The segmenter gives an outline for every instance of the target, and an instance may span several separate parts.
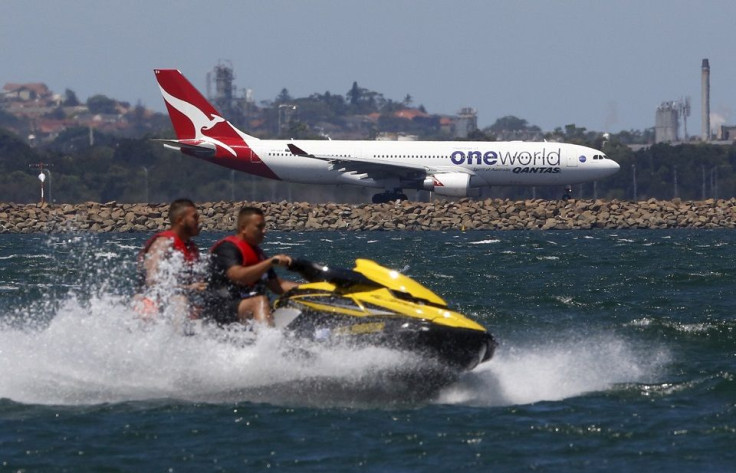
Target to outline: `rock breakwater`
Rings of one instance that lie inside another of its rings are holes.
[[[300,202],[226,202],[198,203],[203,231],[228,232],[234,230],[237,211],[244,205],[253,205],[264,210],[271,230],[286,231],[338,230],[342,231],[405,230],[532,230],[671,228],[736,228],[736,199],[723,200],[683,201],[676,199],[669,201],[648,200],[635,202],[614,200],[579,200],[557,201],[535,200],[515,201],[492,199],[477,201],[463,199],[458,201],[404,202],[381,204],[312,204]],[[0,233],[128,232],[152,232],[167,228],[167,204],[144,204],[90,203],[49,205],[0,203]]]

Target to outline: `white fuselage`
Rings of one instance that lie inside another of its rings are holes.
[[[619,165],[595,149],[573,144],[548,142],[510,142],[372,141],[301,141],[260,140],[248,143],[262,161],[281,179],[292,182],[322,184],[349,184],[384,188],[391,179],[390,174],[383,178],[373,178],[359,172],[341,171],[341,158],[382,163],[397,163],[426,168],[428,174],[461,172],[470,174],[469,187],[524,185],[531,186],[564,185],[593,181],[612,175],[619,169]],[[286,146],[290,143],[321,157],[334,156],[337,161],[333,164],[325,160],[294,155]]]

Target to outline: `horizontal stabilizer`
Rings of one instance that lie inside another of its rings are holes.
[[[216,144],[207,141],[192,139],[175,140],[167,139],[158,139],[153,141],[162,142],[165,148],[176,150],[188,155],[200,158],[212,157],[215,156],[216,150]]]

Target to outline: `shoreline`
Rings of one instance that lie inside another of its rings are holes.
[[[304,202],[197,202],[202,231],[233,232],[237,212],[244,204],[261,208],[266,215],[269,229],[277,231],[337,231],[514,230],[624,229],[709,228],[736,228],[736,198],[725,200],[683,201],[679,199],[636,201],[571,199],[567,201],[486,199],[481,201],[462,199],[457,201],[413,202],[408,201],[382,204],[311,204]],[[167,214],[168,204],[130,204],[85,202],[80,204],[22,204],[0,203],[0,233],[50,233],[153,232],[168,228]]]

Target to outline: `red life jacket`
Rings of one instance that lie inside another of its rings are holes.
[[[156,234],[147,241],[139,254],[139,260],[142,260],[145,255],[156,240],[162,237],[171,239],[173,244],[173,249],[182,253],[186,262],[191,263],[195,261],[199,258],[199,250],[196,244],[190,240],[185,243],[175,232],[168,230]]]
[[[229,242],[235,245],[242,255],[242,266],[251,266],[267,259],[268,259],[264,252],[257,246],[254,247],[247,242],[234,235],[230,235],[220,240],[214,244],[210,250],[211,253],[221,244],[225,242]],[[249,287],[255,286],[258,281],[255,283],[247,285]]]
[[[210,250],[212,252],[221,244],[225,242],[229,242],[235,245],[242,255],[242,266],[251,266],[267,259],[267,257],[259,247],[250,245],[249,243],[234,235],[230,235],[220,240],[214,244]]]
[[[171,240],[173,250],[182,253],[186,264],[180,276],[181,281],[184,283],[192,282],[194,264],[199,258],[199,250],[196,244],[192,241],[185,243],[177,234],[170,230],[154,234],[144,245],[138,256],[137,266],[138,276],[138,285],[141,290],[145,287],[146,273],[144,262],[147,253],[155,241],[159,238],[167,238]]]

